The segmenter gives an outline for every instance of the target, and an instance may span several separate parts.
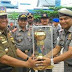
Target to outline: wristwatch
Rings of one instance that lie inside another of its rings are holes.
[[[30,59],[29,58],[29,56],[28,56],[26,60]]]
[[[52,57],[51,59],[51,65],[55,66],[54,65],[54,62]]]

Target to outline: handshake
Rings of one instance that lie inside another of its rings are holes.
[[[35,70],[41,70],[48,69],[52,69],[54,66],[53,59],[48,58],[40,56],[36,57],[38,58],[32,57],[30,57],[27,62],[29,63],[31,69],[32,68]]]

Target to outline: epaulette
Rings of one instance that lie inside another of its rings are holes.
[[[15,28],[11,31],[13,32],[17,31],[17,28]]]

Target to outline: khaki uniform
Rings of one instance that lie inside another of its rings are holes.
[[[57,42],[57,31],[53,26],[53,48],[56,46]]]
[[[14,38],[16,45],[17,49],[18,48],[23,52],[29,56],[31,56],[33,48],[32,50],[33,46],[32,45],[32,39],[30,35],[30,32],[28,30],[24,31],[19,27],[20,28],[16,28],[18,29],[14,32],[13,33]],[[19,70],[17,71],[22,72],[28,72],[30,70],[27,68],[22,67],[17,69]],[[18,58],[21,60],[24,60],[22,59]]]
[[[31,56],[32,44],[32,40],[29,32],[27,31],[29,30],[24,31],[20,28],[16,30],[13,34],[14,38],[16,42],[16,47],[18,48],[25,53],[30,56]]]
[[[64,30],[63,29],[60,33],[60,37],[59,44],[58,45],[62,47],[64,47],[64,52],[68,51],[68,46],[71,46],[72,48],[72,26],[71,26],[68,31]],[[64,67],[64,72],[72,72],[72,58],[70,58],[64,61],[65,64]]]
[[[56,31],[57,37],[59,37],[59,33],[62,28],[61,27],[59,23],[58,26],[55,27],[53,24],[53,26]]]
[[[17,58],[16,51],[17,47],[16,49],[13,38],[11,34],[12,33],[7,33],[4,31],[0,30],[0,57],[4,56],[5,55],[11,56],[12,57]],[[0,67],[4,66],[8,66],[7,65],[0,63]],[[12,72],[17,72],[13,70]]]

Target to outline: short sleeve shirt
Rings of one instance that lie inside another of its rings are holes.
[[[59,46],[64,47],[64,52],[67,52],[68,51],[68,47],[71,46],[72,48],[72,26],[68,29],[70,30],[65,31],[67,30],[62,30],[60,33],[60,38],[58,46],[59,44]],[[68,58],[70,59],[65,60],[68,64],[72,64],[72,58]]]
[[[32,43],[32,39],[30,35],[30,32],[27,30],[24,31],[20,28],[19,28],[13,33],[16,44],[16,47],[20,49],[20,50],[24,52],[27,51],[29,52],[26,54],[30,55],[30,51],[31,51],[33,47]]]
[[[13,39],[13,38],[10,33],[5,34],[4,32],[0,30],[0,57],[1,57],[5,55],[11,56],[12,57],[17,58],[16,51],[17,48],[16,48],[14,43],[12,39]]]

